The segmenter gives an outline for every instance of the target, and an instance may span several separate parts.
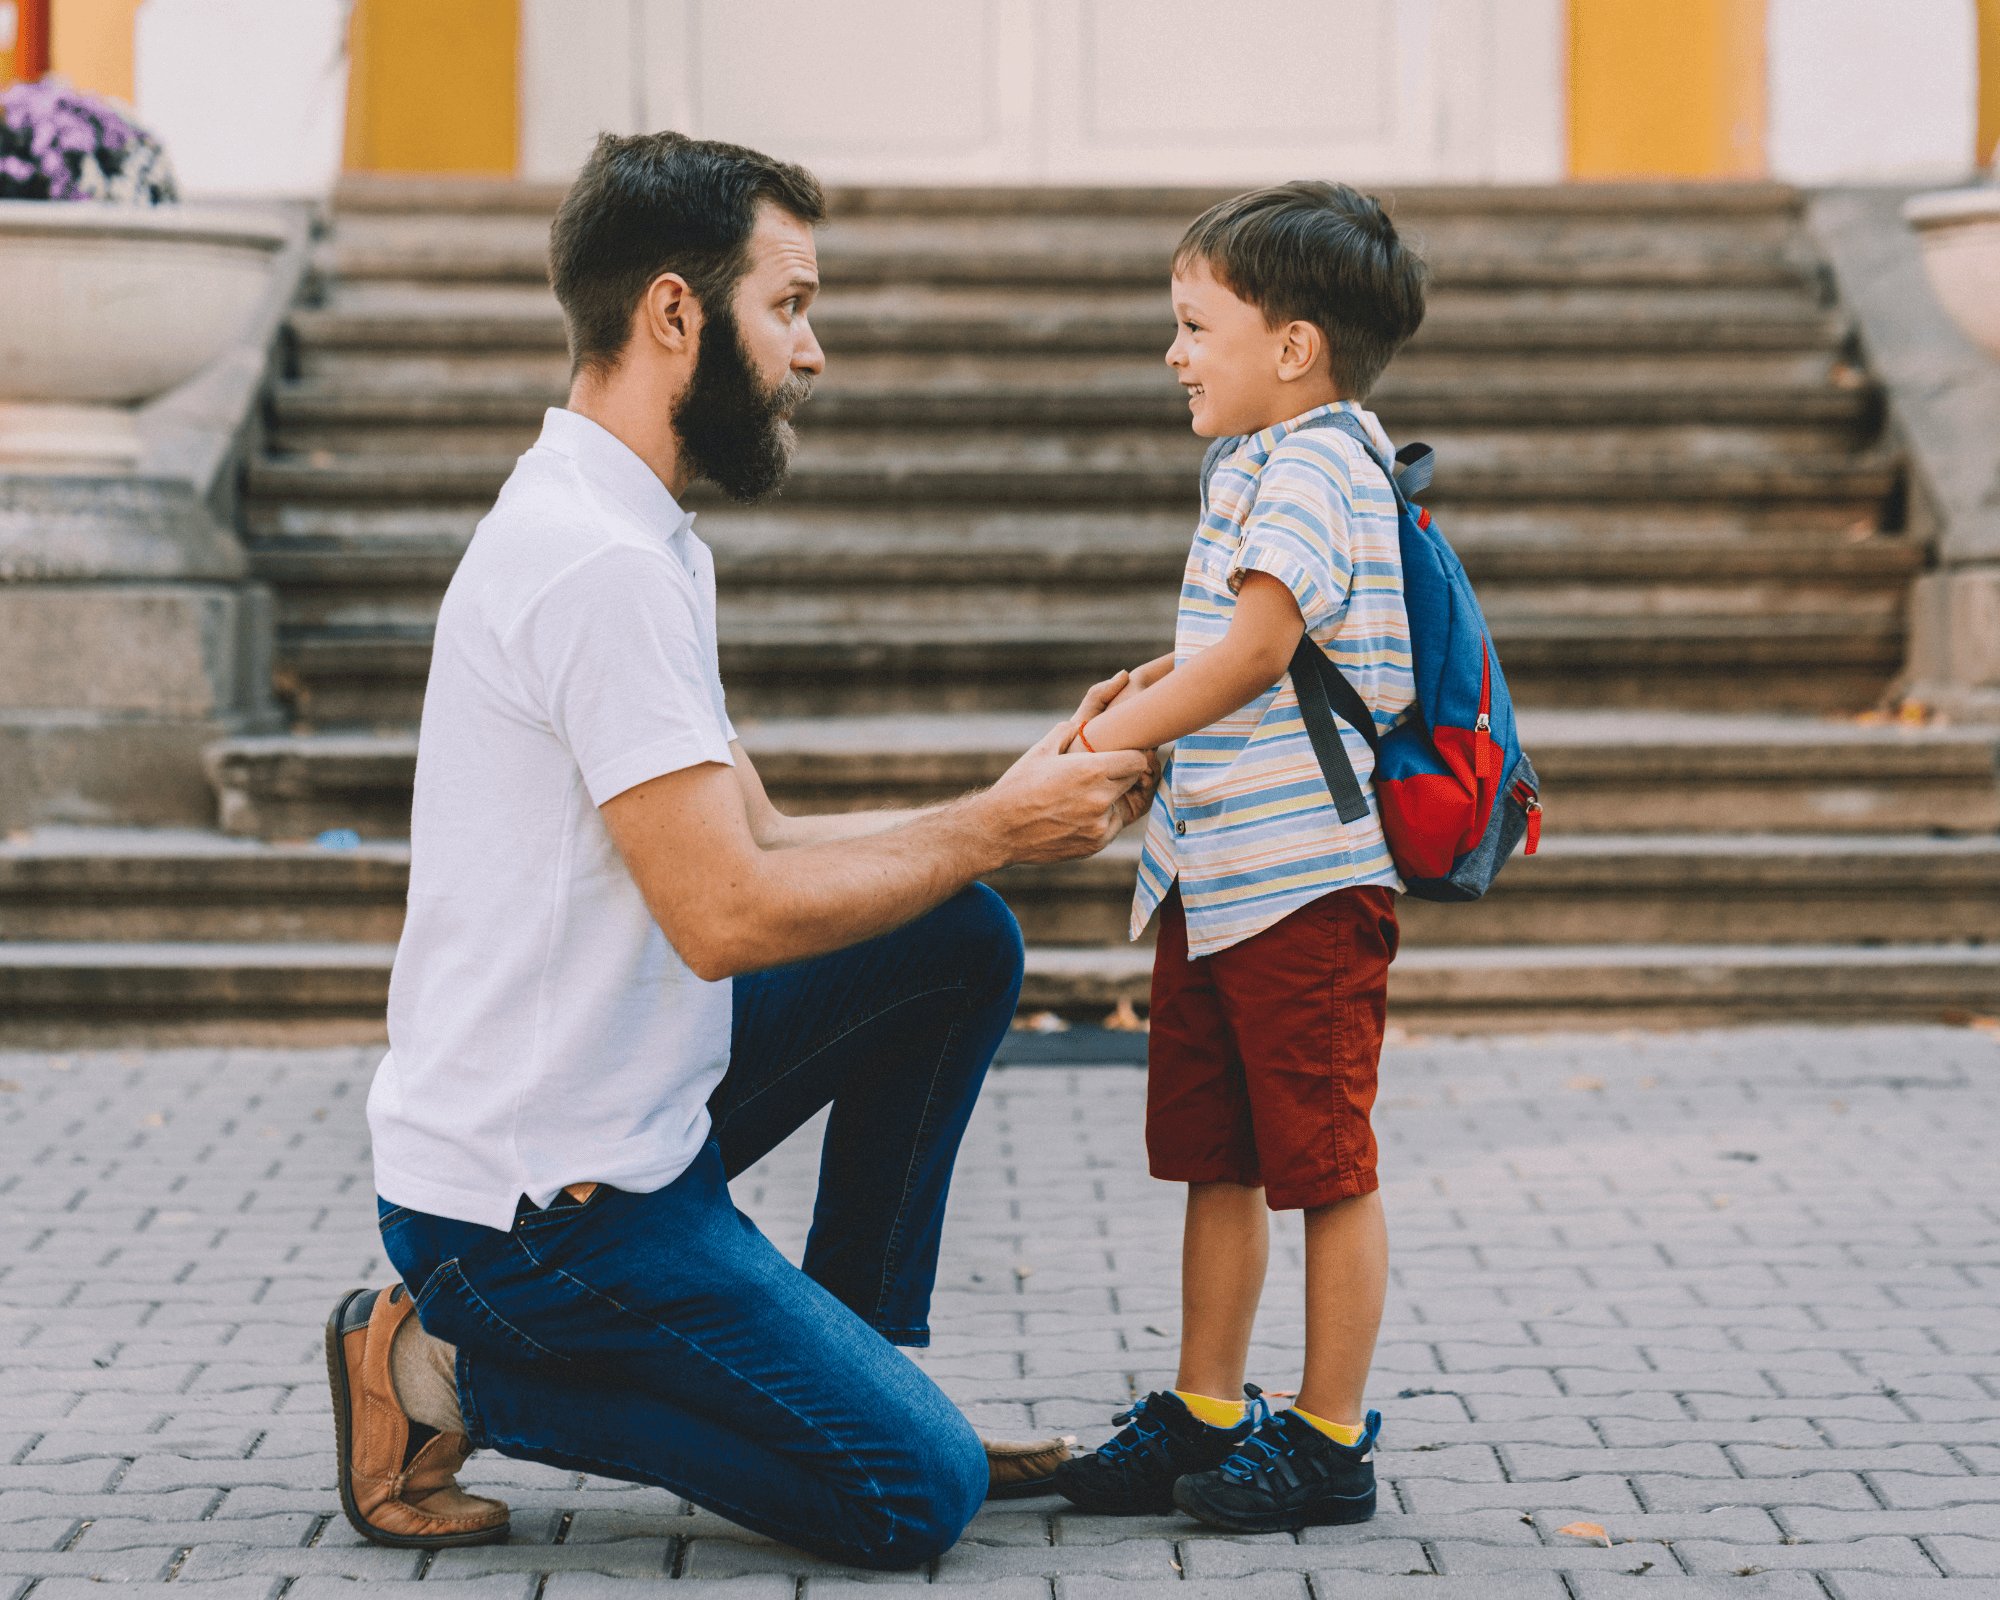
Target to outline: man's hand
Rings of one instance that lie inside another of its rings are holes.
[[[1097,754],[1070,748],[1078,725],[1074,719],[1054,728],[1019,758],[992,788],[974,800],[990,816],[998,847],[1008,863],[1061,861],[1091,855],[1103,849],[1150,802],[1151,753],[1126,751]],[[1147,798],[1135,808],[1131,796],[1145,786]]]

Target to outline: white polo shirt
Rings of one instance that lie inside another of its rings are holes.
[[[549,409],[539,441],[521,459],[476,532],[442,602],[421,722],[412,827],[408,915],[394,964],[388,1010],[390,1044],[368,1098],[377,1192],[393,1204],[507,1230],[522,1194],[544,1206],[567,1184],[591,1180],[645,1193],[679,1177],[708,1137],[707,1099],[728,1065],[732,984],[696,978],[662,934],[610,839],[597,807],[640,782],[699,763],[733,761],[717,659],[714,560],[660,479],[610,432],[568,410]]]

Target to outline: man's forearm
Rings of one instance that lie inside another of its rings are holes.
[[[715,948],[682,953],[702,976],[717,977],[767,968],[831,952],[890,931],[932,908],[977,878],[1005,864],[992,823],[982,812],[983,797],[975,796],[927,811],[906,814],[902,824],[823,836],[810,842],[758,852],[755,882],[744,884],[735,912],[715,919]],[[896,814],[864,813],[834,817],[785,820],[808,824],[849,824]]]
[[[918,808],[890,808],[797,816],[773,812],[773,819],[759,836],[758,843],[766,849],[791,849],[867,837],[907,826],[942,809],[937,806]]]

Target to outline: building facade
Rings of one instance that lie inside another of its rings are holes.
[[[1475,183],[1642,177],[1874,182],[1949,180],[1991,160],[2000,129],[2000,0],[1304,0],[1275,35],[1203,0],[269,0],[0,0],[0,78],[49,71],[131,101],[170,146],[190,194],[320,193],[343,171],[466,172],[554,180],[572,171],[598,131],[668,127],[755,144],[807,163],[832,182],[1220,184],[1314,171],[1379,183]]]

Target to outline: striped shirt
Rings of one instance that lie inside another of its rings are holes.
[[[1414,699],[1409,632],[1403,597],[1396,503],[1384,476],[1355,441],[1331,427],[1294,432],[1307,419],[1345,409],[1359,417],[1385,455],[1392,448],[1372,412],[1342,400],[1249,436],[1217,465],[1184,574],[1175,639],[1176,666],[1225,636],[1244,574],[1256,570],[1283,581],[1296,599],[1308,631],[1364,698],[1381,730],[1395,726]],[[1129,930],[1136,940],[1178,877],[1193,959],[1237,944],[1333,890],[1370,883],[1402,888],[1374,804],[1372,751],[1356,729],[1337,724],[1371,810],[1355,823],[1342,823],[1315,757],[1289,675],[1232,714],[1177,742],[1149,818]]]

